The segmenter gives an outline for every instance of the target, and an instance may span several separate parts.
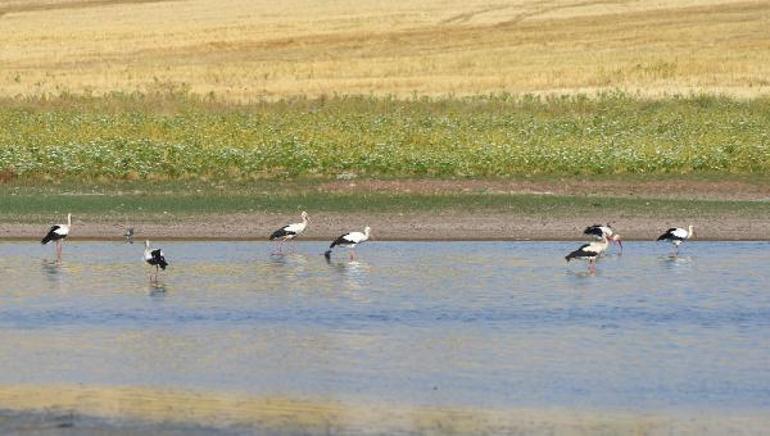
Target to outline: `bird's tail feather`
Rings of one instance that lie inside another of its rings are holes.
[[[41,240],[41,244],[45,245],[46,244],[50,242],[52,240],[50,234],[48,234]]]

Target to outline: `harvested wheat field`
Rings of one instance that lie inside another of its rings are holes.
[[[334,94],[415,95],[435,96],[498,93],[588,93],[617,88],[650,96],[696,92],[716,93],[739,97],[765,96],[770,88],[770,3],[759,1],[698,0],[614,1],[517,0],[508,2],[454,0],[330,1],[293,0],[278,2],[264,0],[186,1],[74,0],[0,1],[0,94],[7,96],[37,96],[67,93],[100,95],[111,91],[140,92],[177,87],[231,101],[249,101],[301,95],[311,97]]]

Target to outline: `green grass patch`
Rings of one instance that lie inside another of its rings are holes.
[[[182,189],[177,185],[175,190],[161,193],[149,191],[118,191],[111,189],[95,189],[90,192],[54,193],[49,189],[33,188],[0,188],[0,222],[48,222],[69,212],[81,217],[95,220],[128,219],[140,220],[162,217],[169,219],[194,219],[202,214],[254,213],[271,212],[295,214],[304,209],[315,215],[326,212],[394,213],[435,212],[476,213],[499,212],[510,213],[512,217],[520,216],[565,217],[585,215],[594,216],[600,213],[619,213],[626,216],[685,218],[712,216],[763,217],[770,214],[770,202],[742,201],[670,200],[580,196],[534,195],[494,193],[456,193],[426,194],[373,192],[365,193],[319,192],[303,190],[250,190]]]
[[[618,93],[592,98],[577,96],[548,98],[501,96],[404,100],[368,97],[340,97],[310,100],[303,99],[235,105],[182,93],[166,95],[114,94],[99,98],[62,96],[50,99],[0,100],[0,180],[20,179],[42,181],[72,178],[83,180],[226,180],[230,183],[319,177],[326,178],[351,173],[365,177],[436,177],[483,178],[532,176],[677,175],[718,174],[736,176],[766,175],[770,169],[770,98],[742,100],[710,96],[674,97],[651,100]]]

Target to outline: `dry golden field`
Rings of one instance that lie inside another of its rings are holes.
[[[498,93],[576,93],[618,88],[653,96],[675,93],[706,92],[742,97],[767,95],[770,88],[770,1],[698,0],[395,0],[175,0],[0,0],[0,96],[35,96],[65,92],[100,94],[111,91],[144,91],[177,85],[234,102],[299,95],[363,94],[408,96],[415,95],[435,96]]]

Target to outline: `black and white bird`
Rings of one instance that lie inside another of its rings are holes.
[[[685,241],[693,237],[694,233],[693,229],[693,225],[689,225],[687,229],[681,228],[670,228],[663,234],[657,238],[657,241],[668,241],[672,243],[675,248],[674,255],[678,255],[679,246]]]
[[[601,240],[582,245],[581,247],[565,256],[565,260],[569,262],[574,259],[587,260],[589,263],[589,272],[595,272],[595,265],[597,258],[609,247],[609,241],[606,235],[602,235]]]
[[[165,270],[168,264],[161,249],[154,249],[154,250],[150,248],[150,241],[146,239],[145,243],[144,256],[144,261],[151,266],[155,266],[155,271],[154,280],[157,280],[158,268]],[[151,280],[153,280],[153,276],[151,275]]]
[[[45,245],[52,241],[55,242],[57,260],[61,259],[63,240],[67,238],[70,232],[71,226],[71,220],[72,214],[68,212],[67,219],[67,224],[56,224],[51,227],[48,232],[41,241],[41,244]]]
[[[587,235],[591,236],[598,240],[602,240],[602,237],[606,237],[611,244],[617,244],[621,253],[623,249],[622,241],[620,236],[612,227],[609,223],[605,225],[595,224],[586,228],[583,233]]]
[[[350,248],[350,259],[354,261],[357,257],[355,250],[356,246],[370,239],[371,231],[371,227],[366,226],[363,232],[351,232],[341,235],[330,244],[329,249],[324,254],[324,255],[328,261],[331,257],[331,253],[335,246],[340,246]]]
[[[301,235],[305,230],[310,220],[306,211],[301,211],[301,217],[302,221],[298,223],[293,223],[285,226],[277,230],[271,234],[269,240],[274,241],[279,240],[278,253],[282,253],[282,246],[284,242],[294,239]]]

